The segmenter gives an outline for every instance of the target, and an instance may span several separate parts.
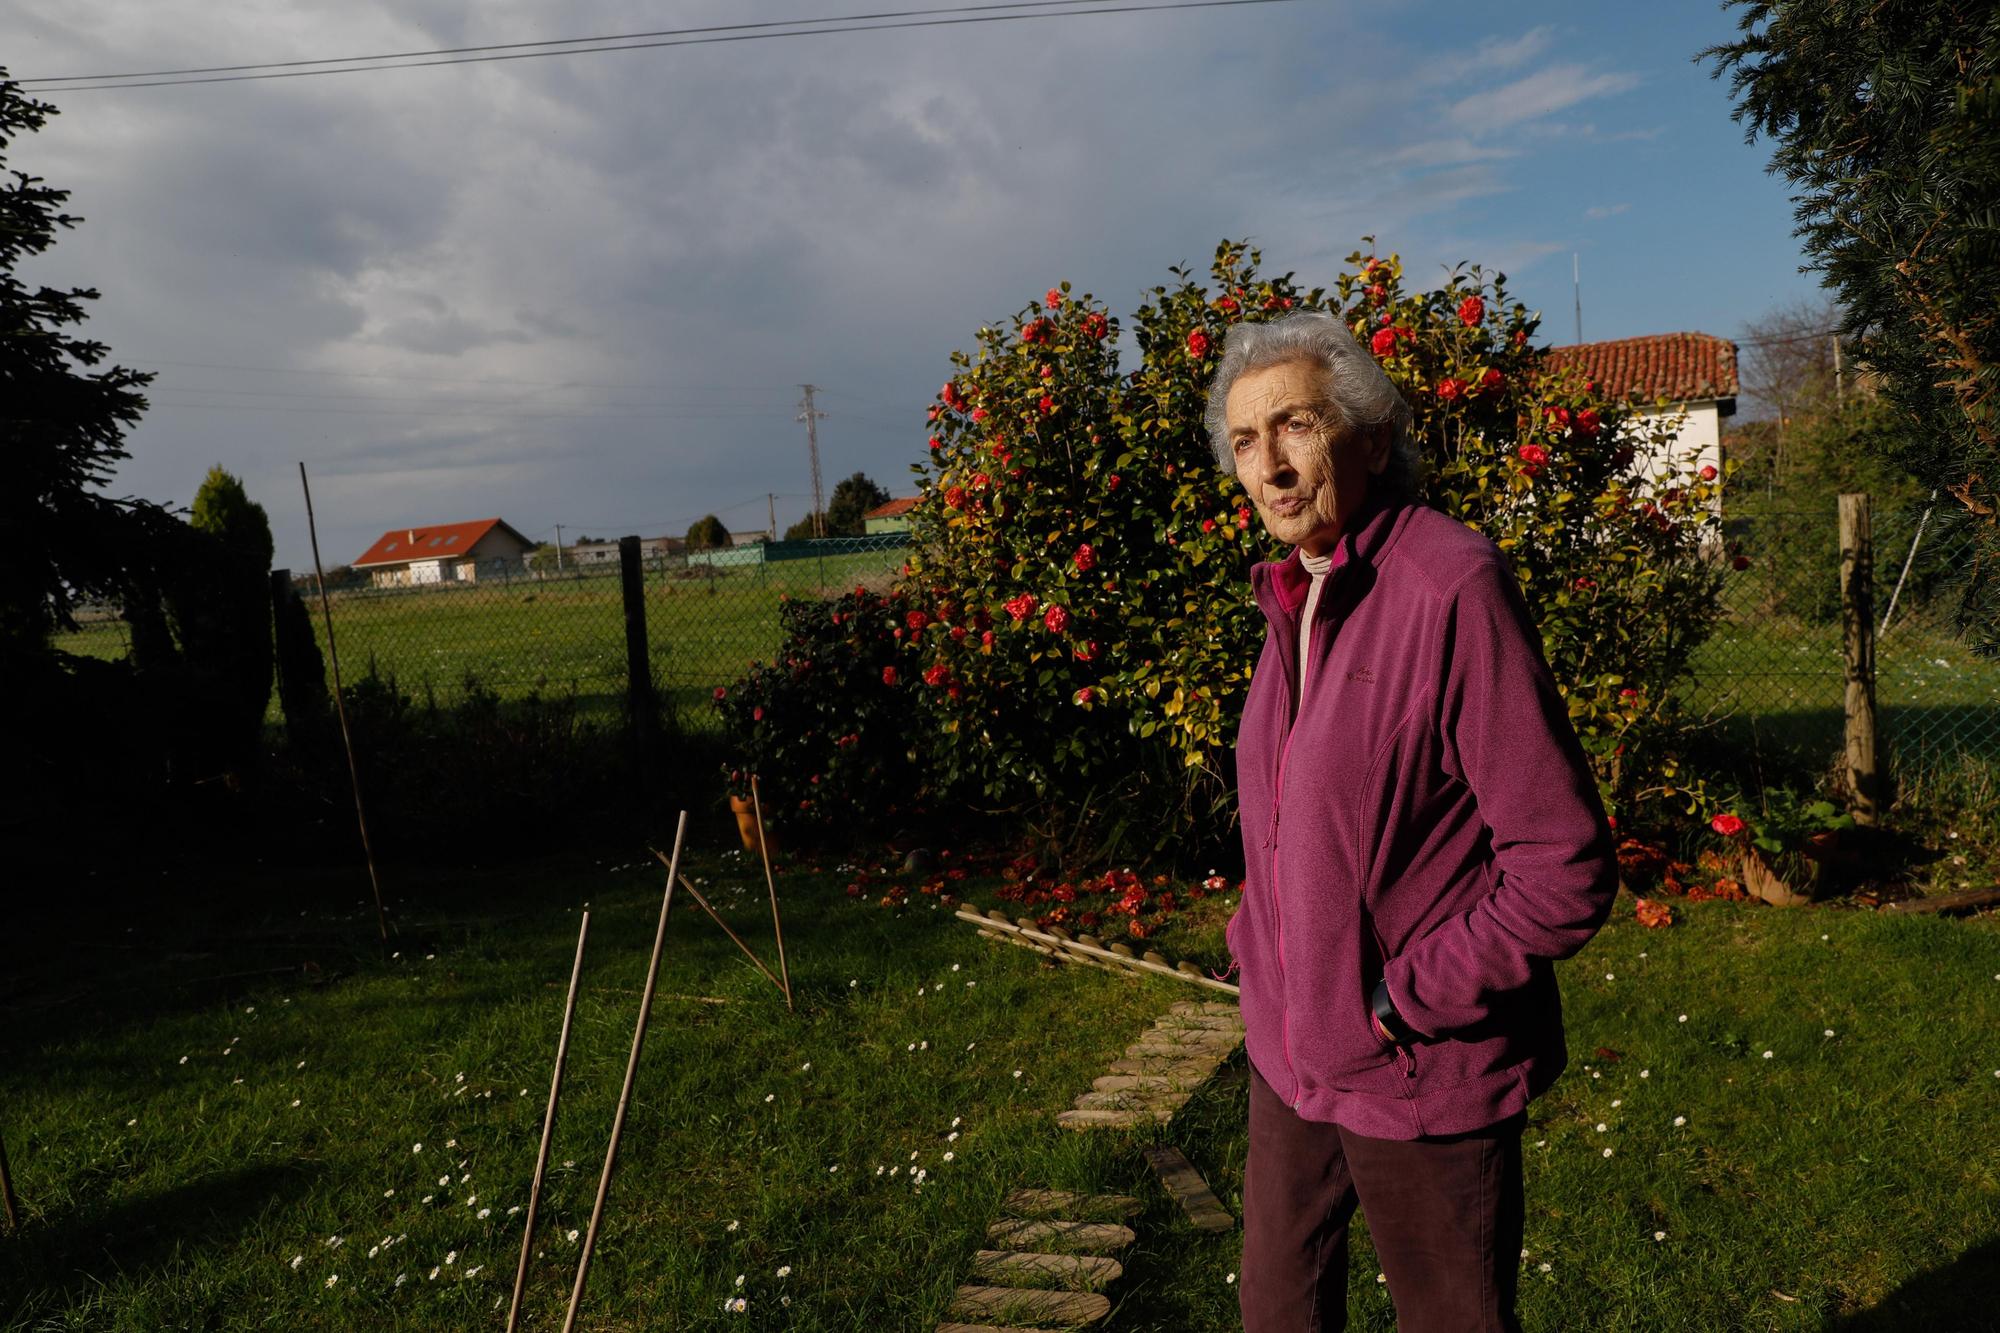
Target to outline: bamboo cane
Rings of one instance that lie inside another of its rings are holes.
[[[516,1333],[530,1260],[532,1242],[549,1156],[577,1000],[590,918],[588,910],[582,913],[576,951],[555,1061],[551,1086],[526,1215],[521,1251],[507,1323],[507,1333]]]
[[[680,814],[667,884],[625,1076],[601,1173],[599,1184],[562,1332],[573,1333],[586,1284],[595,1243],[599,1233],[610,1183],[636,1077],[664,945],[664,939],[689,817],[684,809]]]
[[[763,974],[782,990],[782,983],[742,940],[725,923],[685,875],[679,875],[679,883],[694,897],[697,902]],[[661,855],[654,849],[656,856]]]
[[[0,1140],[0,1199],[4,1199],[4,1207],[10,1230],[18,1230],[20,1225],[18,1201],[14,1192],[4,1146],[4,1140]]]
[[[346,753],[361,842],[378,913],[378,927],[384,942],[388,939],[386,915],[364,807],[352,738],[344,708],[339,663],[330,609],[316,535],[316,525],[305,465],[301,460],[299,467],[307,512],[317,588],[322,608],[334,685],[334,699]]]
[[[779,911],[764,824],[762,818],[757,776],[753,774],[751,778],[753,805],[758,827],[758,842],[770,895],[783,989],[787,1000],[788,1012],[794,1011]]]

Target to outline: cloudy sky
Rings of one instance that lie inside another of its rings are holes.
[[[386,528],[500,515],[532,537],[680,532],[707,511],[739,530],[762,527],[769,491],[783,526],[805,513],[810,486],[797,386],[819,384],[826,485],[858,468],[903,494],[949,353],[1062,278],[1128,312],[1174,262],[1204,263],[1220,237],[1253,237],[1270,266],[1321,284],[1369,233],[1422,279],[1461,259],[1503,269],[1556,343],[1573,342],[1572,262],[1580,263],[1587,340],[1689,329],[1733,336],[1776,303],[1807,294],[1784,188],[1730,120],[1726,90],[1691,60],[1734,22],[1709,3],[1290,2],[837,34],[183,87],[45,91],[63,112],[45,132],[14,144],[10,164],[68,188],[85,223],[25,276],[100,288],[90,332],[159,379],[114,490],[184,504],[212,462],[238,472],[272,515],[281,563],[310,566],[295,464],[309,464],[328,562],[349,561]],[[19,79],[312,59],[871,12],[844,0],[480,0],[67,0],[0,8],[0,61]]]

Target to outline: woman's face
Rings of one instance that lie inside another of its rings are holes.
[[[1297,360],[1246,372],[1231,386],[1226,405],[1228,433],[1238,475],[1270,534],[1317,557],[1331,550],[1366,495],[1368,475],[1382,473],[1390,455],[1390,431],[1386,425],[1357,429],[1343,428],[1327,396],[1324,369],[1310,360]]]

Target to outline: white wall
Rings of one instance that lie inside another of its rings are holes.
[[[1713,467],[1720,477],[1723,464],[1720,436],[1721,415],[1716,401],[1708,400],[1660,409],[1647,409],[1640,414],[1643,425],[1649,428],[1662,417],[1679,419],[1678,431],[1671,444],[1660,449],[1643,452],[1637,460],[1641,475],[1652,481],[1671,475],[1683,477],[1690,468],[1697,473],[1703,467]],[[1719,493],[1711,508],[1720,515]]]

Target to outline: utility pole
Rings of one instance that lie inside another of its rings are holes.
[[[562,572],[562,525],[558,524],[555,526],[556,536],[556,553],[557,571]]]
[[[776,542],[777,536],[775,526],[774,493],[767,493],[767,525],[768,539]]]
[[[826,415],[814,408],[815,385],[804,384],[799,419],[807,424],[812,480],[813,512],[814,531],[816,536],[824,537],[824,510],[822,478],[816,436],[816,420]]]
[[[1832,336],[1832,345],[1836,385],[1836,402],[1837,410],[1844,407],[1844,368],[1840,338],[1837,333]]]
[[[1575,297],[1575,326],[1576,344],[1581,345],[1583,341],[1581,318],[1580,291],[1580,254],[1573,252],[1573,277]]]

